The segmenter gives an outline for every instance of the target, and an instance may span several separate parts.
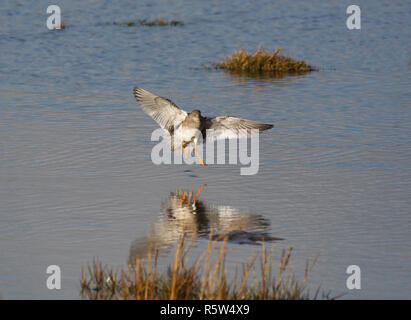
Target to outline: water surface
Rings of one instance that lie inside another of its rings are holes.
[[[296,1],[274,4],[270,1],[246,1],[236,7],[229,1],[128,1],[59,1],[67,29],[50,32],[46,27],[46,1],[25,2],[5,1],[0,6],[0,295],[6,299],[41,298],[79,299],[81,267],[97,256],[108,265],[125,265],[135,240],[146,237],[148,230],[163,220],[162,204],[178,189],[196,191],[199,185],[207,184],[199,197],[205,204],[248,213],[265,223],[255,231],[282,238],[277,247],[294,247],[294,263],[297,274],[304,269],[306,260],[321,254],[310,281],[336,293],[347,292],[346,298],[411,298],[410,216],[411,144],[410,36],[411,6],[408,2],[360,1],[363,29],[350,32],[345,25],[347,1],[313,2]],[[275,124],[275,128],[260,137],[260,172],[253,176],[240,176],[240,165],[185,166],[156,166],[151,161],[151,132],[158,126],[137,107],[131,89],[137,85],[167,97],[186,110],[199,108],[207,116],[229,114]],[[277,79],[240,77],[204,67],[220,60],[239,47],[253,51],[259,44],[271,50],[278,46],[291,56],[302,59],[320,68],[319,72]],[[150,28],[141,26],[129,27],[112,24],[159,17],[184,21],[184,26]],[[52,292],[46,288],[46,267],[53,263],[62,268],[62,290]],[[239,266],[256,248],[252,244],[232,243],[229,262]],[[362,289],[348,292],[345,283],[347,266],[354,264],[362,268]]]

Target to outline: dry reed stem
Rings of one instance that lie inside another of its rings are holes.
[[[157,272],[158,250],[148,249],[146,259],[136,259],[135,266],[128,266],[126,273],[121,267],[120,276],[113,270],[107,270],[96,257],[87,270],[83,267],[81,273],[81,297],[89,299],[218,299],[305,299],[311,298],[305,290],[306,283],[318,256],[311,263],[307,263],[303,280],[299,283],[292,273],[291,249],[282,249],[277,276],[272,278],[273,257],[263,241],[261,252],[249,257],[246,263],[242,264],[240,275],[237,279],[237,269],[234,281],[229,281],[225,265],[228,242],[227,233],[218,249],[217,260],[212,259],[212,253],[214,242],[212,233],[210,233],[207,248],[194,263],[189,266],[186,265],[186,258],[193,242],[186,242],[186,236],[182,236],[176,246],[173,258],[169,266],[168,272]],[[319,288],[315,293],[314,298],[319,296]],[[255,264],[259,257],[259,267]],[[259,270],[259,277],[256,276]],[[250,283],[250,273],[252,278]]]

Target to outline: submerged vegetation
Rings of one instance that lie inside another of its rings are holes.
[[[116,271],[103,266],[99,260],[95,259],[88,269],[83,268],[81,282],[81,295],[83,299],[140,299],[144,300],[163,299],[206,300],[221,299],[232,299],[236,300],[245,299],[317,299],[319,292],[319,288],[312,297],[306,288],[306,282],[316,260],[308,264],[303,278],[299,283],[291,272],[292,267],[291,258],[291,249],[283,249],[279,262],[279,269],[277,275],[273,276],[272,272],[274,260],[269,249],[263,243],[261,252],[249,258],[247,262],[243,264],[240,272],[236,271],[233,279],[228,277],[226,268],[227,238],[223,239],[218,249],[216,259],[211,258],[215,243],[210,235],[207,248],[203,254],[192,263],[188,264],[188,255],[191,245],[183,235],[180,239],[175,248],[174,256],[165,271],[160,272],[158,268],[158,250],[148,250],[146,257],[138,259],[127,267],[127,271],[122,270]],[[323,294],[324,299],[329,297]]]
[[[112,24],[118,25],[131,27],[139,25],[143,26],[147,26],[151,27],[156,26],[180,26],[184,25],[184,22],[177,20],[167,20],[161,17],[154,20],[150,20],[142,19],[137,21],[123,22],[115,22]]]
[[[241,75],[258,76],[263,75],[276,77],[280,77],[287,73],[299,74],[317,70],[302,60],[297,60],[282,54],[282,50],[278,48],[272,53],[268,50],[258,47],[255,52],[251,53],[243,49],[240,49],[231,54],[228,58],[224,59],[221,63],[214,64],[214,67],[218,69],[222,69]]]
[[[162,18],[158,18],[158,19],[151,21],[145,20],[147,19],[139,20],[140,25],[147,26],[176,26],[183,25],[185,24],[181,21],[175,20],[166,20]]]

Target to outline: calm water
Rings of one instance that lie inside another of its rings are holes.
[[[404,1],[361,1],[362,31],[349,31],[345,24],[348,1],[273,3],[269,1],[248,1],[236,7],[229,1],[145,1],[58,1],[67,29],[50,32],[46,27],[48,1],[1,1],[0,8],[0,292],[1,298],[79,298],[81,267],[97,255],[108,265],[123,265],[144,241],[159,241],[167,248],[181,232],[179,224],[167,222],[164,209],[177,189],[195,192],[200,185],[207,184],[200,196],[207,221],[193,221],[194,229],[205,236],[210,225],[222,228],[237,218],[250,217],[250,230],[281,238],[278,248],[293,246],[295,270],[298,276],[306,261],[319,253],[320,257],[311,277],[312,284],[337,293],[347,292],[346,298],[411,298],[411,217],[410,213],[411,149],[411,27],[411,3]],[[137,105],[132,94],[135,84],[170,98],[187,111],[198,107],[208,116],[226,114],[275,123],[275,128],[260,137],[260,172],[253,176],[240,176],[240,166],[229,165],[191,166],[154,166],[149,157],[155,142],[150,141],[151,132],[158,127]],[[203,67],[224,58],[239,46],[253,51],[259,44],[270,49],[280,46],[291,56],[303,59],[321,68],[320,72],[272,80],[238,77]],[[124,27],[112,23],[159,17],[182,20],[186,25],[174,27]],[[232,242],[229,262],[237,266],[259,247],[245,243]],[[60,265],[62,272],[62,290],[53,292],[46,288],[46,267],[52,264]],[[347,265],[360,265],[363,289],[349,292],[345,286]],[[199,238],[198,249],[206,242]]]

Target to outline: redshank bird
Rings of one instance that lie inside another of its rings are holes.
[[[192,143],[194,144],[194,152],[198,157],[202,165],[206,165],[197,151],[196,146],[199,139],[199,135],[203,135],[201,141],[205,141],[208,128],[212,129],[219,134],[215,138],[225,138],[231,136],[229,135],[238,137],[239,133],[244,130],[249,133],[253,129],[257,129],[261,132],[273,128],[272,124],[253,121],[230,116],[220,116],[212,118],[202,116],[200,110],[194,110],[189,113],[179,108],[175,103],[168,99],[157,95],[139,87],[135,87],[133,91],[136,99],[143,111],[153,118],[162,128],[168,130],[172,138],[171,150],[181,147],[187,159],[187,156],[185,148]]]

